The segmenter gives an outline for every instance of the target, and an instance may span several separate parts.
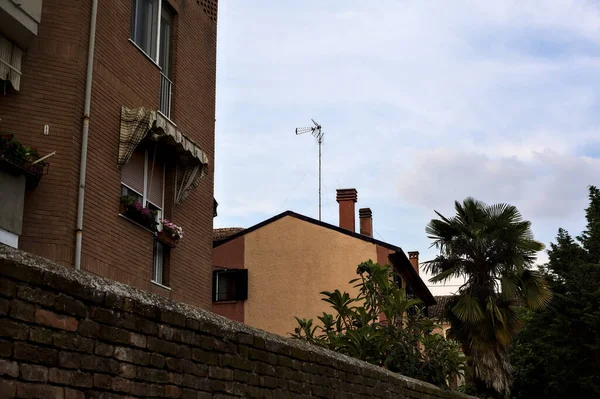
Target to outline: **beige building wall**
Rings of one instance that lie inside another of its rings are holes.
[[[331,313],[328,304],[321,300],[320,291],[345,290],[352,294],[357,292],[347,281],[357,277],[356,270],[358,263],[369,260],[377,261],[376,245],[287,215],[283,218],[245,235],[245,267],[249,270],[248,299],[245,303],[245,323],[264,330],[286,336],[293,331],[297,324],[293,316],[315,319],[325,311]]]

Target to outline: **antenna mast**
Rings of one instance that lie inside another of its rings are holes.
[[[321,183],[322,179],[321,176],[322,166],[321,168],[322,160],[322,156],[321,147],[323,140],[324,134],[321,129],[321,125],[317,123],[313,118],[311,120],[315,126],[311,127],[307,127],[297,128],[295,130],[296,135],[310,133],[317,139],[318,147],[318,160],[319,164],[318,171],[318,210],[319,220],[321,220]]]

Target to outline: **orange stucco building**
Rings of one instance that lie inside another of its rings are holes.
[[[213,311],[224,316],[273,333],[288,335],[296,325],[294,316],[314,318],[329,310],[328,304],[322,301],[319,292],[338,288],[352,293],[356,290],[347,282],[356,277],[356,265],[370,259],[379,263],[392,265],[401,277],[400,283],[428,306],[435,304],[435,299],[418,275],[418,252],[410,252],[408,257],[400,247],[372,238],[372,220],[370,208],[360,209],[360,233],[355,233],[355,205],[358,193],[353,189],[337,190],[340,214],[340,225],[336,226],[289,211],[280,214],[247,229],[220,229],[216,231],[213,252]]]

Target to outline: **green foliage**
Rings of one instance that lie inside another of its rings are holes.
[[[358,290],[357,298],[338,290],[321,292],[322,300],[328,303],[333,310],[333,314],[325,313],[318,317],[320,324],[315,324],[313,320],[296,318],[298,324],[292,336],[389,369],[411,377],[427,381],[443,387],[447,387],[447,381],[463,374],[465,360],[457,343],[431,331],[437,326],[422,314],[419,300],[408,300],[403,289],[398,287],[393,281],[393,273],[388,266],[382,266],[370,261],[359,264],[357,271],[359,278],[350,281]]]
[[[577,239],[573,239],[566,230],[559,229],[556,240],[549,251],[549,263],[543,268],[554,295],[552,300],[547,308],[541,311],[528,313],[526,322],[511,348],[510,361],[513,368],[513,376],[512,393],[515,398],[600,398],[600,191],[595,187],[590,187],[590,204],[586,211],[587,225],[586,229]]]
[[[34,165],[31,163],[40,158],[38,151],[34,147],[30,147],[22,144],[19,141],[15,140],[13,134],[0,134],[0,158],[3,158],[18,166],[26,169],[32,173],[40,175],[43,173],[43,170],[46,163],[42,161]]]
[[[509,387],[510,369],[508,361],[508,347],[523,323],[516,310],[516,305],[520,304],[533,309],[542,309],[550,302],[552,295],[541,275],[530,269],[538,253],[544,245],[534,240],[529,221],[524,221],[518,210],[513,206],[505,204],[488,205],[472,198],[467,198],[461,203],[455,202],[456,216],[446,217],[437,212],[439,219],[432,219],[425,230],[441,253],[436,258],[425,263],[426,268],[433,276],[430,281],[439,282],[455,277],[460,277],[466,280],[446,309],[446,317],[451,323],[450,336],[460,342],[465,353],[468,357],[471,370],[470,381],[480,393],[492,389],[498,392],[507,392]]]

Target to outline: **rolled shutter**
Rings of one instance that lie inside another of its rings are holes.
[[[149,163],[148,170],[148,201],[158,207],[162,209],[163,207],[163,193],[164,171],[164,164],[161,162],[155,162],[154,165],[151,163]]]
[[[133,153],[128,162],[123,166],[122,170],[121,179],[122,183],[138,193],[138,194],[143,195],[144,185],[144,173],[145,155],[144,151],[136,150]]]

